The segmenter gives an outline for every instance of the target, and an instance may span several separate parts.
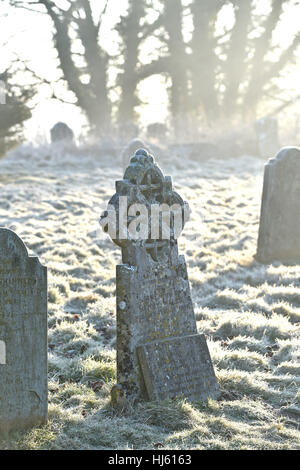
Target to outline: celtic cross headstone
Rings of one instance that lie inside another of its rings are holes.
[[[122,264],[118,265],[116,275],[117,329],[117,384],[112,391],[113,402],[125,396],[159,399],[182,396],[203,400],[209,397],[216,398],[218,394],[218,386],[204,335],[198,334],[190,292],[187,270],[184,256],[178,254],[177,240],[188,214],[188,206],[173,189],[171,177],[165,177],[148,152],[140,148],[132,158],[125,172],[123,180],[116,182],[116,193],[110,200],[107,211],[102,215],[100,222],[103,228],[122,249]]]

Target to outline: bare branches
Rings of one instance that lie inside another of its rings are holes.
[[[226,75],[226,89],[224,99],[224,108],[229,112],[235,112],[239,95],[239,89],[243,80],[244,80],[247,66],[246,64],[247,52],[248,34],[252,24],[252,13],[253,5],[252,0],[245,0],[242,2],[237,2],[235,10],[235,23],[228,44],[229,45],[226,62],[224,67]]]
[[[163,17],[161,16],[159,16],[153,23],[149,24],[145,24],[143,28],[142,29],[142,34],[139,40],[142,41],[144,40],[152,34],[163,25]]]
[[[99,34],[100,29],[102,24],[103,18],[104,18],[107,11],[108,6],[109,4],[109,0],[106,0],[105,3],[104,7],[101,13],[100,13],[98,21],[96,25],[97,33]]]
[[[272,5],[272,9],[264,24],[264,29],[262,33],[254,42],[254,54],[250,65],[251,69],[251,73],[249,81],[248,88],[244,103],[244,107],[248,107],[253,100],[255,94],[257,95],[261,93],[263,84],[257,80],[257,76],[262,75],[265,64],[264,63],[264,58],[270,47],[273,32],[279,22],[285,0],[273,0]]]
[[[48,14],[44,11],[35,9],[36,8],[31,8],[31,7],[27,5],[37,5],[40,3],[38,2],[26,2],[26,5],[24,1],[10,0],[10,5],[14,7],[26,10],[32,12],[40,14],[46,15]]]
[[[53,25],[53,43],[57,52],[61,76],[68,88],[76,97],[76,103],[86,114],[92,127],[104,128],[104,123],[110,123],[112,118],[111,90],[115,90],[118,99],[117,110],[119,120],[135,120],[135,107],[139,104],[138,86],[141,81],[155,74],[168,76],[170,107],[173,117],[190,113],[194,116],[205,116],[209,124],[222,117],[230,118],[245,116],[249,110],[253,115],[258,104],[266,99],[276,101],[281,91],[272,87],[280,73],[293,59],[300,42],[300,34],[295,35],[289,47],[281,51],[277,60],[273,62],[268,61],[268,51],[272,51],[274,34],[284,17],[284,6],[292,8],[291,0],[272,0],[272,10],[260,20],[255,15],[256,0],[191,0],[184,6],[182,0],[128,0],[128,10],[114,28],[119,35],[118,50],[114,56],[108,54],[101,36],[101,28],[112,4],[109,0],[102,0],[94,10],[93,0],[69,0],[59,7],[60,2],[51,0],[9,0],[11,6],[49,16]],[[72,104],[56,94],[54,90],[56,83],[37,74],[28,63],[23,63],[24,69],[31,74],[37,84],[47,83],[52,90],[52,97],[62,102]],[[232,27],[228,25],[219,33],[219,21],[224,23],[222,16],[224,4],[232,4],[235,20]],[[149,38],[153,39],[155,60],[148,64],[141,64],[141,58],[146,48],[145,41]],[[285,98],[279,106],[288,106],[290,101]],[[187,41],[185,32],[192,35]],[[84,83],[83,75],[89,77]],[[112,81],[110,77],[115,74],[116,78]],[[267,97],[266,91],[273,93]],[[114,68],[114,74],[109,72]]]
[[[76,101],[71,102],[71,101],[66,100],[58,96],[54,89],[55,85],[62,81],[65,78],[62,76],[55,81],[51,81],[41,76],[27,64],[27,61],[22,61],[18,59],[14,63],[19,63],[21,64],[24,71],[29,72],[35,80],[36,85],[37,84],[44,84],[49,85],[49,86],[51,90],[51,95],[50,97],[59,101],[65,104],[72,104],[72,105],[76,104]]]
[[[169,69],[169,61],[168,57],[162,57],[148,64],[141,66],[137,71],[137,73],[138,81],[142,81],[150,76],[157,74],[167,73]]]
[[[282,104],[276,108],[271,112],[267,115],[267,117],[271,117],[277,115],[281,112],[288,107],[296,104],[300,99],[300,94],[288,100],[284,100]]]

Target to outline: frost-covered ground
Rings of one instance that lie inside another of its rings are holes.
[[[137,449],[162,447],[172,449],[300,449],[300,266],[285,266],[279,263],[265,266],[254,261],[258,228],[263,169],[263,162],[253,156],[224,161],[212,160],[197,162],[171,157],[161,163],[164,173],[172,176],[175,188],[190,203],[193,213],[179,241],[179,248],[186,258],[199,331],[206,334],[217,377],[223,391],[221,400],[202,405],[180,400],[139,404],[132,408],[114,410],[109,403],[109,391],[115,380],[115,266],[120,260],[120,251],[110,240],[101,237],[98,228],[99,215],[114,192],[114,181],[122,177],[120,159],[65,155],[48,147],[36,149],[23,147],[0,161],[0,225],[13,229],[22,237],[30,251],[37,254],[48,268],[49,278],[49,425],[22,433],[16,433],[0,443],[0,448],[58,449]]]

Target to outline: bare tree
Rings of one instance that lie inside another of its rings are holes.
[[[225,2],[224,0],[212,0],[209,2],[202,2],[197,0],[193,0],[191,6],[191,10],[193,25],[193,32],[190,44],[191,49],[190,60],[191,84],[191,107],[196,115],[204,114],[209,122],[212,122],[218,118],[220,113],[220,107],[218,102],[216,76],[217,72],[217,68],[219,60],[216,53],[216,49],[217,41],[215,35],[215,28],[218,13]]]
[[[0,103],[0,155],[2,155],[8,150],[16,144],[21,142],[23,136],[22,134],[24,121],[25,121],[31,117],[31,111],[27,103],[33,98],[34,90],[32,87],[21,87],[12,83],[12,74],[9,69],[0,74],[0,81],[4,86],[3,94],[2,98],[5,98]]]
[[[229,120],[237,117],[244,118],[255,118],[257,107],[267,96],[274,87],[274,82],[287,65],[292,63],[297,49],[300,43],[300,33],[296,33],[289,47],[282,51],[277,61],[271,62],[267,57],[273,46],[273,34],[281,20],[281,15],[284,5],[289,6],[293,3],[289,0],[272,0],[271,10],[266,16],[262,16],[259,20],[255,17],[254,11],[258,0],[238,0],[217,1],[193,0],[191,4],[191,11],[194,27],[192,39],[190,45],[192,49],[190,67],[192,83],[192,105],[197,112],[205,115],[209,123],[219,118]],[[233,5],[234,19],[234,24],[231,30],[227,31],[219,38],[216,29],[216,18],[225,3]],[[281,90],[275,90],[278,95]]]
[[[118,77],[118,83],[121,89],[119,106],[118,107],[118,123],[129,122],[135,122],[135,106],[139,104],[137,93],[137,86],[139,79],[137,71],[139,60],[139,48],[143,39],[141,31],[141,21],[145,15],[146,4],[144,0],[129,0],[129,4],[127,14],[121,17],[120,21],[117,25],[116,28],[120,35],[122,42],[121,54],[123,63],[121,72]]]
[[[224,64],[223,70],[225,74],[225,87],[226,87],[223,104],[223,116],[228,117],[235,115],[238,106],[238,102],[240,95],[240,88],[245,78],[247,70],[247,60],[249,49],[248,35],[252,28],[252,11],[254,5],[252,0],[247,0],[239,1],[235,0],[232,2],[235,12],[235,22],[227,45],[227,58]]]
[[[63,9],[57,5],[59,3],[51,0],[34,0],[30,2],[26,2],[19,0],[10,0],[11,5],[40,12],[42,6],[53,22],[53,39],[63,77],[69,90],[73,92],[76,98],[76,103],[85,113],[92,129],[96,130],[98,134],[107,132],[111,128],[113,119],[112,112],[112,106],[109,96],[110,89],[108,84],[109,68],[117,62],[100,45],[102,21],[106,13],[109,0],[103,2],[104,7],[96,21],[91,0],[67,0],[68,7]],[[120,99],[118,105],[117,122],[135,121],[135,108],[139,101],[137,95],[137,87],[139,82],[153,74],[163,72],[162,60],[143,66],[139,60],[140,47],[144,40],[158,28],[162,22],[161,18],[149,24],[143,20],[146,10],[149,6],[147,0],[129,0],[128,9],[115,28],[119,33],[121,41],[121,49],[117,58],[122,64],[118,66],[121,70],[117,78],[116,86],[120,91]],[[80,42],[83,52],[74,51],[74,34]],[[82,65],[78,65],[78,59],[81,59]]]
[[[170,109],[173,120],[173,124],[177,134],[178,128],[183,118],[188,114],[189,108],[188,79],[187,70],[188,72],[188,60],[186,52],[186,44],[184,43],[182,29],[183,13],[183,9],[181,0],[165,0],[164,4],[165,8],[163,14],[165,28],[167,33],[168,59],[166,64],[167,68],[166,70],[171,78],[170,99]]]
[[[117,57],[110,57],[101,45],[101,26],[109,0],[103,1],[103,10],[97,17],[90,0],[65,0],[63,8],[51,0],[34,0],[26,2],[19,0],[9,0],[12,5],[43,12],[51,18],[53,26],[53,37],[63,78],[76,98],[76,103],[85,113],[92,128],[103,134],[110,129],[114,118],[110,99],[109,74],[111,66],[120,68],[114,86],[119,95],[117,106],[117,119],[119,123],[136,121],[135,108],[139,103],[137,89],[141,81],[157,73],[170,78],[169,106],[176,134],[184,118],[191,116],[195,119],[202,115],[210,124],[219,119],[230,119],[248,117],[253,118],[259,105],[274,88],[275,81],[288,64],[292,62],[300,42],[300,32],[295,34],[289,47],[282,51],[277,60],[272,62],[267,56],[273,47],[273,33],[281,22],[282,7],[291,5],[293,0],[272,0],[272,9],[267,15],[257,18],[255,12],[258,0],[191,0],[188,6],[183,6],[182,0],[128,0],[128,9],[116,26],[120,39],[121,48]],[[156,49],[156,57],[148,64],[140,62],[145,39],[156,37],[163,46]],[[232,28],[221,33],[217,29],[218,20],[225,5],[232,5],[234,20]],[[184,15],[189,15],[193,28],[190,42],[185,43],[184,24]],[[156,19],[150,24],[146,16],[150,9],[156,13]],[[80,42],[81,50],[74,50],[74,37]]]
[[[290,3],[283,0],[273,0],[272,5],[272,9],[269,15],[265,20],[263,25],[264,29],[262,33],[254,42],[254,55],[250,67],[251,71],[247,89],[244,99],[244,116],[254,116],[257,105],[265,95],[266,88],[271,87],[274,79],[278,77],[280,73],[287,65],[293,61],[294,54],[300,43],[300,30],[294,37],[290,45],[287,49],[282,51],[280,56],[276,62],[268,62],[266,58],[267,54],[272,46],[272,35],[275,29],[279,24],[283,6],[284,3]]]
[[[161,14],[151,23],[147,22],[145,18],[148,11],[153,9],[152,3],[147,0],[129,0],[126,14],[121,17],[120,22],[116,25],[116,29],[119,33],[121,40],[121,47],[120,54],[122,61],[121,70],[117,79],[117,84],[120,88],[120,99],[118,109],[118,124],[136,122],[135,108],[140,102],[137,92],[138,84],[143,80],[154,74],[160,74],[166,71],[166,58],[160,57],[147,65],[142,64],[139,57],[144,42],[158,31],[161,27],[163,23],[163,18]]]
[[[108,76],[109,55],[99,46],[99,34],[103,12],[95,21],[89,0],[80,0],[68,1],[68,8],[64,9],[57,6],[53,0],[39,0],[28,2],[11,0],[11,4],[17,7],[35,9],[42,6],[53,22],[53,39],[62,73],[62,78],[66,81],[68,89],[73,92],[76,98],[76,103],[85,113],[92,129],[102,132],[107,132],[111,125],[111,106],[108,90]],[[73,52],[73,40],[71,34],[71,30],[75,33],[81,44],[83,52]],[[76,57],[80,57],[84,65],[79,67],[75,60]]]

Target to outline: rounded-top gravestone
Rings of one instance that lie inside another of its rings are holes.
[[[28,252],[22,240],[12,231],[4,228],[0,228],[0,432],[8,432],[12,430],[18,430],[47,422],[47,268],[41,265],[37,257],[28,256]]]
[[[66,124],[62,122],[57,122],[53,127],[50,132],[51,136],[51,142],[54,143],[73,143],[74,139],[74,134],[71,128]]]
[[[265,166],[263,190],[259,231],[257,253],[257,259],[262,262],[267,263],[277,260],[286,263],[300,263],[300,148],[294,147],[284,147],[275,158],[271,159]]]

